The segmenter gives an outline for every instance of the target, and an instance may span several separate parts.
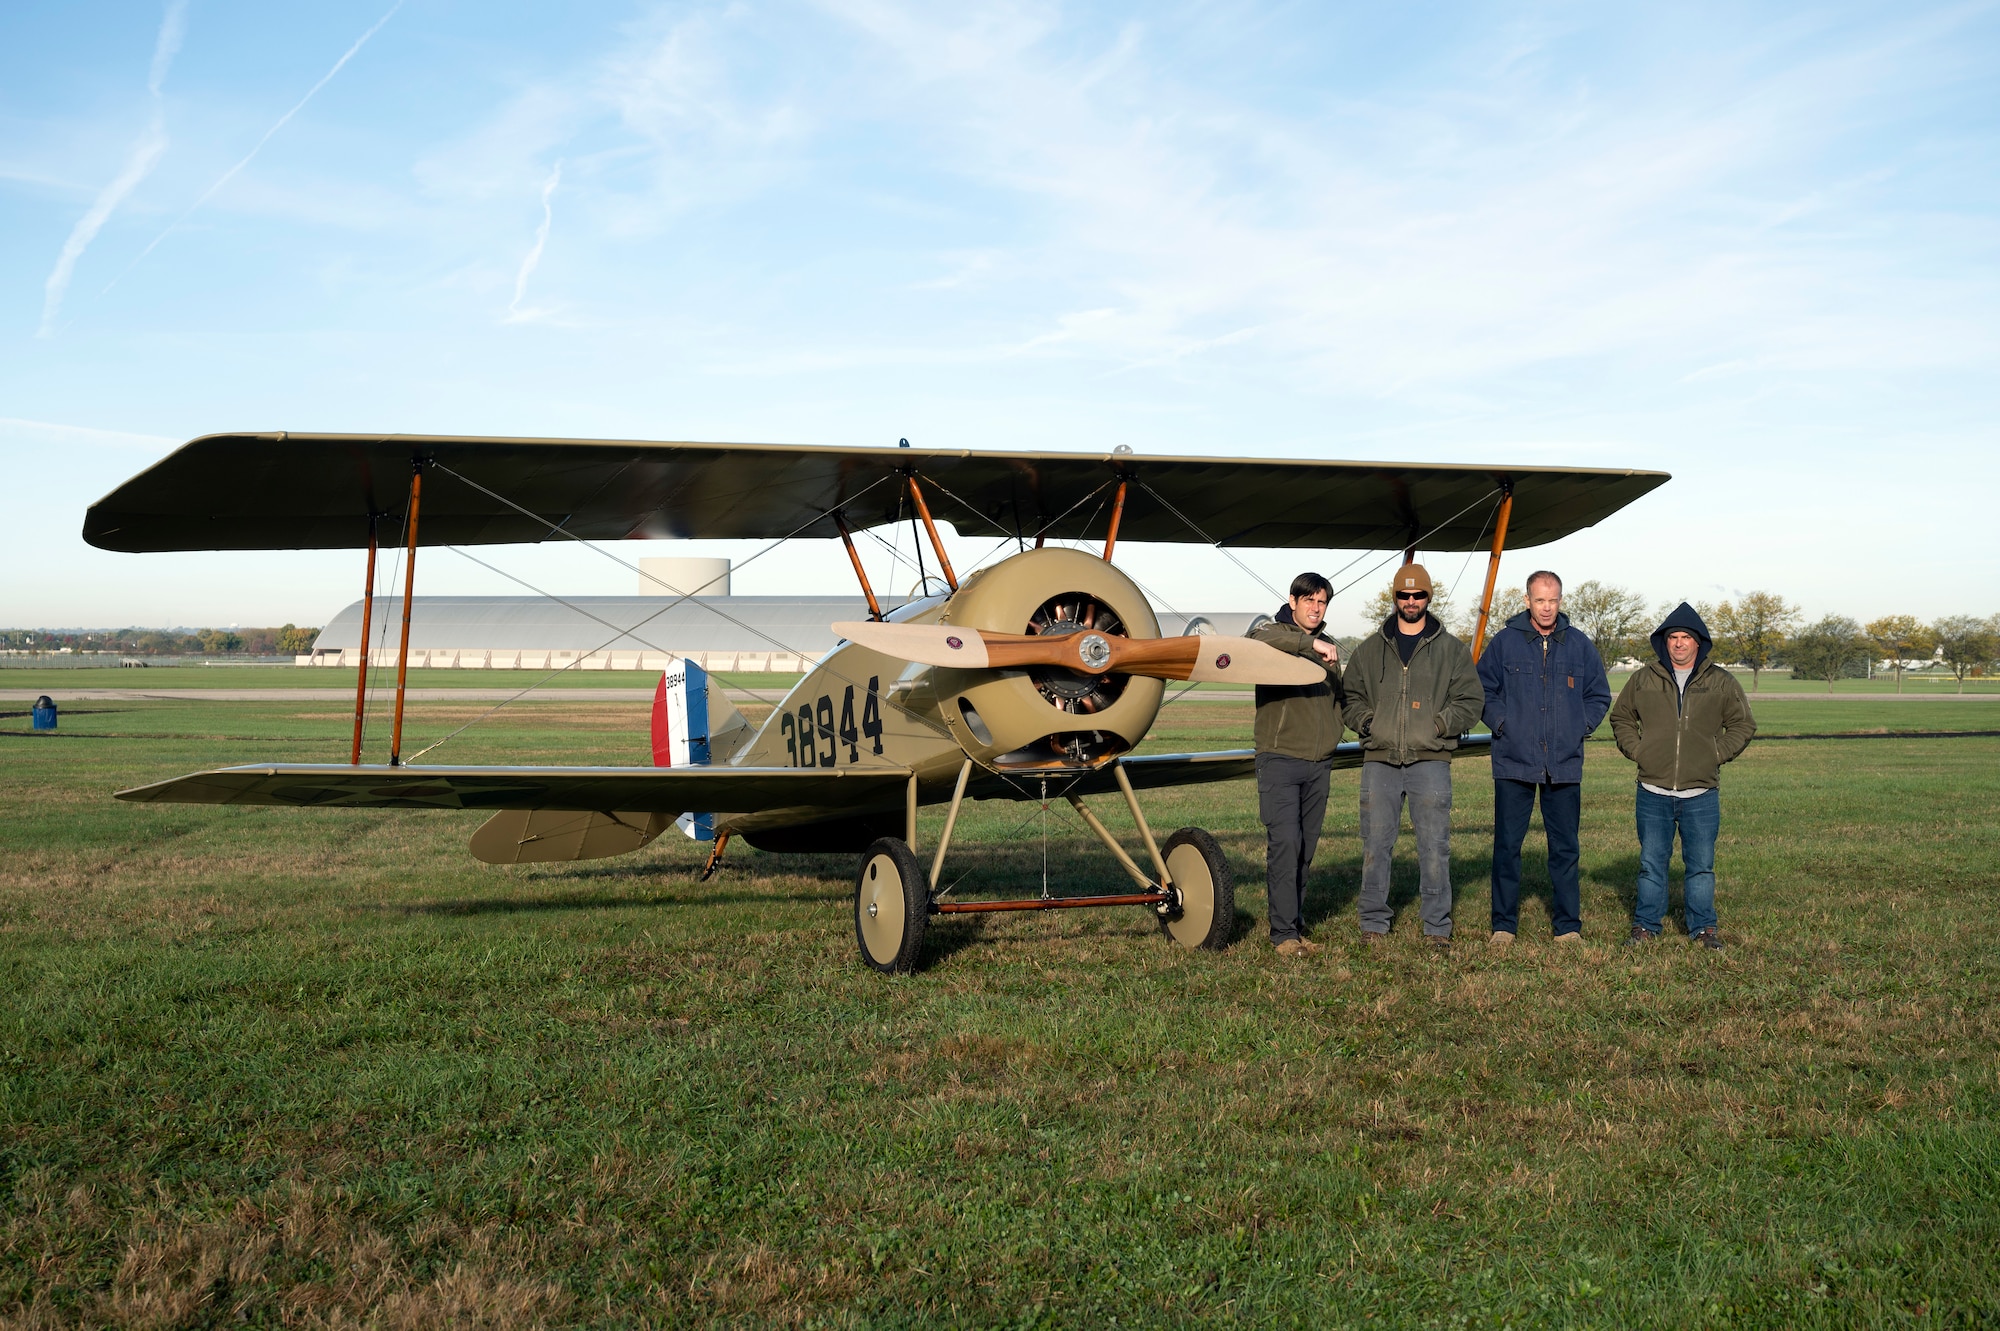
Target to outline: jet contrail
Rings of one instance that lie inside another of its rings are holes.
[[[153,109],[147,126],[135,143],[124,168],[101,192],[70,233],[45,284],[45,303],[37,338],[53,337],[54,324],[79,259],[117,207],[152,170],[168,145],[161,95],[163,81],[184,37],[187,0],[170,0],[159,32],[149,72],[148,89]]]
[[[318,82],[291,108],[272,125],[244,157],[224,173],[192,204],[142,250],[119,276],[106,286],[104,291],[108,292],[174,230],[251,162],[265,144],[297,114],[361,49],[389,20],[401,7],[404,0],[396,0],[389,10],[355,41]]]
[[[528,281],[541,259],[552,224],[552,197],[560,182],[562,163],[559,159],[541,191],[544,216],[536,232],[534,242],[518,270],[513,297],[509,307],[508,321],[518,321],[527,317],[520,313],[519,306],[524,296]]]

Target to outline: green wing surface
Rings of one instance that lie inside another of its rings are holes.
[[[725,810],[735,813],[818,805],[839,806],[902,789],[911,774],[908,768],[832,769],[697,767],[686,768],[353,766],[337,764],[258,764],[201,772],[117,793],[119,799],[133,802],[302,807],[605,811],[677,814],[691,810]]]
[[[712,443],[270,432],[209,435],[193,440],[91,506],[82,532],[91,545],[123,551],[361,548],[374,516],[385,544],[397,543],[414,464],[425,464],[418,528],[420,545],[531,543],[567,534],[590,539],[835,537],[838,516],[857,529],[907,517],[903,473],[921,478],[933,515],[972,537],[1036,534],[1070,540],[1103,533],[1116,483],[1128,480],[1121,540],[1280,548],[1473,550],[1489,542],[1499,486],[1514,489],[1508,546],[1534,547],[1593,525],[1670,479],[1656,471],[1108,454],[821,447]]]

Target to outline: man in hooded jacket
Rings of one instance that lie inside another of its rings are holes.
[[[1600,654],[1589,638],[1561,612],[1562,580],[1552,571],[1539,570],[1526,581],[1528,609],[1510,619],[1486,646],[1477,664],[1485,701],[1484,719],[1492,732],[1491,765],[1494,787],[1491,942],[1498,947],[1513,943],[1518,929],[1521,850],[1539,797],[1547,843],[1553,937],[1559,943],[1578,943],[1581,938],[1579,859],[1580,798],[1585,741],[1602,721],[1612,701]]]
[[[1668,901],[1668,871],[1675,835],[1679,834],[1685,875],[1685,923],[1690,940],[1714,950],[1722,949],[1714,903],[1714,851],[1720,825],[1719,768],[1742,753],[1757,730],[1745,694],[1734,677],[1711,661],[1712,636],[1697,611],[1683,601],[1650,637],[1657,660],[1629,676],[1610,715],[1620,753],[1638,765],[1635,817],[1642,855],[1629,945],[1641,945],[1659,936]]]

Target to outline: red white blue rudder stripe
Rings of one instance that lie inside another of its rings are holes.
[[[660,767],[706,766],[710,761],[708,701],[709,678],[704,668],[692,661],[677,661],[662,675],[653,703],[651,736],[654,764]],[[682,814],[675,825],[695,840],[713,840],[713,814],[691,812]]]

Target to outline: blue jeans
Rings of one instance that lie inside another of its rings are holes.
[[[1659,933],[1668,904],[1668,868],[1678,830],[1685,873],[1685,924],[1690,937],[1717,924],[1714,902],[1714,852],[1720,824],[1719,790],[1713,789],[1687,799],[1658,795],[1639,786],[1636,792],[1636,819],[1640,848],[1640,865],[1633,921],[1650,933]]]
[[[1387,933],[1394,919],[1389,903],[1392,852],[1399,836],[1403,807],[1407,799],[1418,854],[1421,912],[1425,935],[1450,938],[1453,928],[1449,851],[1452,798],[1450,761],[1424,760],[1401,766],[1375,761],[1364,761],[1360,785],[1359,828],[1363,846],[1363,873],[1357,906],[1363,932]]]
[[[1494,782],[1494,828],[1492,878],[1492,930],[1517,933],[1521,852],[1539,792],[1547,844],[1547,863],[1552,887],[1551,920],[1555,937],[1580,931],[1579,833],[1581,783],[1543,784],[1497,777]]]

